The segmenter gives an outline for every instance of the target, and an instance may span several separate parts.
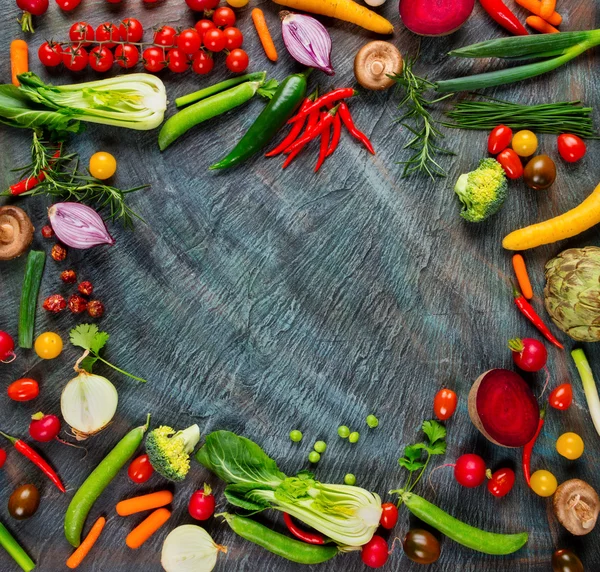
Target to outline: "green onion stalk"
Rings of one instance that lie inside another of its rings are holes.
[[[582,349],[577,349],[570,352],[580,375],[590,414],[596,431],[600,436],[600,399],[597,388],[591,368],[584,352]]]

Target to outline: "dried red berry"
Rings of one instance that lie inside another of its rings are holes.
[[[71,284],[76,282],[77,278],[76,272],[73,270],[66,270],[61,273],[60,277],[63,282]]]
[[[67,255],[67,248],[59,244],[55,244],[52,249],[51,252],[51,257],[56,261],[64,261]]]
[[[46,225],[42,227],[41,232],[42,236],[47,239],[51,238],[54,236],[54,232],[51,226],[47,225]]]
[[[103,303],[98,300],[93,300],[88,303],[87,308],[88,314],[93,318],[99,318],[103,316],[105,309]]]
[[[72,313],[77,314],[84,312],[86,309],[88,304],[86,299],[81,296],[77,294],[74,294],[69,297],[68,305],[69,309]]]
[[[93,286],[91,282],[89,281],[84,281],[79,284],[78,289],[80,293],[86,296],[91,296],[93,292]]]
[[[65,309],[67,305],[67,303],[62,295],[58,294],[49,296],[43,303],[43,308],[48,311],[54,313],[58,313]]]

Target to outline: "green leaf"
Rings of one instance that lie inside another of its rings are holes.
[[[445,439],[447,432],[445,427],[438,422],[434,420],[428,420],[423,423],[422,428],[423,432],[425,433],[429,440],[430,445],[434,445],[437,441]]]
[[[230,485],[225,488],[224,494],[229,503],[244,509],[252,511],[261,511],[270,507],[270,503],[263,499],[249,499],[246,491],[240,490],[237,485]]]
[[[431,455],[445,455],[447,446],[445,441],[438,441],[438,442],[430,446],[426,447],[426,451]]]
[[[270,100],[276,92],[279,86],[279,82],[275,79],[271,79],[266,82],[258,89],[257,93],[263,97]]]
[[[98,332],[95,336],[91,345],[90,351],[96,354],[98,354],[101,349],[105,346],[110,337],[108,333],[104,332]]]
[[[98,359],[98,358],[94,356],[89,355],[81,361],[79,365],[80,369],[82,369],[88,372],[88,373],[92,373],[92,370],[94,365]]]
[[[70,340],[73,345],[84,349],[85,350],[91,350],[93,344],[96,336],[98,333],[98,327],[94,324],[81,324],[70,331]]]
[[[413,461],[420,460],[422,455],[422,450],[426,448],[426,444],[422,443],[418,443],[410,446],[405,447],[404,451],[404,455],[408,460]]]
[[[421,461],[411,461],[405,458],[400,458],[398,461],[399,465],[412,472],[422,468],[425,466],[425,463]]]

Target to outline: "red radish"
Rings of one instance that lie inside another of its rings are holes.
[[[389,550],[387,542],[380,536],[374,535],[370,541],[362,547],[361,558],[364,564],[372,568],[379,568],[385,565],[389,556]]]
[[[487,478],[488,476],[487,488],[490,493],[496,497],[499,498],[506,496],[513,488],[515,481],[515,474],[513,470],[509,468],[498,469],[493,475],[489,469],[486,473]]]
[[[209,519],[214,514],[215,508],[215,499],[210,486],[208,484],[204,484],[204,489],[195,491],[189,500],[188,511],[192,518],[203,521]]]
[[[382,506],[382,514],[380,519],[380,523],[382,527],[388,530],[392,529],[396,526],[398,519],[398,509],[394,503],[383,503]]]
[[[508,345],[513,354],[513,359],[516,366],[520,369],[527,372],[538,372],[546,366],[548,355],[545,345],[537,339],[529,338],[520,339],[520,338],[509,339]]]
[[[428,36],[440,36],[449,34],[459,29],[467,20],[473,11],[475,0],[400,0],[399,8],[402,21],[407,28],[416,34]]]
[[[458,458],[454,467],[454,475],[457,482],[461,485],[467,488],[475,488],[483,484],[486,478],[486,468],[485,461],[479,456],[475,454],[465,454]]]
[[[47,442],[51,441],[57,437],[61,428],[61,423],[58,417],[54,415],[44,415],[41,411],[32,416],[32,420],[29,427],[29,435],[35,440],[41,442]]]
[[[16,356],[14,352],[14,341],[12,337],[8,333],[4,331],[0,331],[0,362],[5,363],[9,363],[15,360]]]
[[[537,430],[540,415],[539,406],[535,397],[526,382],[517,373],[504,369],[494,369],[484,373],[476,380],[469,394],[468,406],[469,414],[473,423],[486,438],[497,445],[516,448],[521,447],[531,441]]]

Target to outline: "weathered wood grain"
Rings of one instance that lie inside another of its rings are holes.
[[[225,427],[256,440],[290,473],[307,467],[307,455],[314,440],[325,439],[330,444],[316,470],[319,479],[340,482],[346,472],[356,473],[358,484],[382,494],[403,484],[397,461],[403,446],[417,439],[420,422],[431,415],[432,395],[446,384],[462,396],[456,416],[449,423],[448,462],[465,452],[479,452],[493,469],[508,464],[519,471],[519,452],[492,446],[480,437],[467,417],[466,396],[472,380],[490,367],[512,367],[506,339],[535,333],[512,305],[509,287],[510,257],[499,245],[503,235],[518,226],[562,212],[583,199],[599,183],[598,142],[590,142],[587,159],[571,167],[558,160],[559,178],[551,191],[536,193],[514,183],[503,212],[485,224],[470,227],[460,219],[452,187],[457,174],[473,169],[485,150],[486,134],[452,131],[445,141],[457,154],[443,161],[449,171],[448,180],[400,179],[400,166],[407,134],[395,124],[397,95],[363,93],[351,106],[356,120],[372,139],[379,154],[373,158],[345,134],[339,151],[317,176],[312,171],[314,158],[309,152],[284,172],[279,161],[259,157],[228,173],[208,173],[205,168],[226,154],[262,108],[258,101],[193,131],[161,156],[155,135],[93,126],[72,142],[84,161],[96,150],[112,151],[119,159],[118,185],[129,186],[149,181],[153,188],[130,198],[147,223],[132,233],[114,227],[117,246],[83,253],[72,252],[64,265],[49,260],[41,295],[60,291],[58,271],[73,266],[82,278],[92,280],[108,309],[101,326],[112,334],[106,357],[151,381],[143,386],[98,366],[119,387],[121,402],[113,425],[88,443],[88,455],[55,443],[41,447],[70,486],[68,495],[60,495],[29,463],[13,452],[1,473],[0,517],[34,557],[41,572],[61,571],[70,549],[62,534],[62,518],[74,490],[120,436],[152,412],[155,422],[184,427],[197,421],[204,433]],[[484,490],[460,490],[448,469],[434,473],[435,491],[423,482],[422,493],[461,519],[493,531],[531,531],[528,548],[506,559],[480,555],[445,540],[436,570],[539,572],[550,570],[550,553],[558,547],[573,547],[590,570],[600,567],[600,549],[595,534],[575,541],[553,521],[548,502],[531,495],[520,477],[514,493],[498,502]],[[600,450],[569,353],[549,350],[553,383],[574,380],[575,406],[566,413],[551,412],[535,453],[534,468],[550,468],[560,480],[576,475],[600,488],[595,460]],[[90,76],[42,71],[34,53],[45,38],[66,39],[69,24],[81,19],[95,24],[137,15],[147,29],[165,22],[184,27],[194,21],[182,0],[145,5],[138,0],[110,6],[102,0],[85,0],[74,14],[60,13],[54,2],[31,40],[32,70],[58,82],[79,81]],[[125,548],[124,537],[142,518],[119,519],[112,510],[118,498],[163,486],[157,477],[143,487],[133,487],[123,472],[92,510],[91,520],[102,513],[110,517],[106,530],[82,570],[119,572],[160,571],[159,551],[167,530],[161,531],[136,553]],[[30,352],[20,352],[18,361],[0,369],[1,386],[26,373],[40,379],[43,395],[33,404],[14,404],[0,397],[0,429],[25,436],[29,415],[38,410],[58,412],[60,393],[78,353],[70,346],[56,362],[42,363]],[[512,87],[488,91],[490,95],[526,103],[582,98],[588,104],[598,105],[598,53],[588,53],[558,72]],[[452,48],[503,34],[477,5],[473,18],[461,31],[444,38],[422,38],[419,72],[435,79],[490,68],[493,63],[449,60],[444,54]],[[216,540],[230,547],[217,570],[281,572],[301,569],[235,537],[225,526],[212,521],[208,527]],[[333,37],[335,78],[312,74],[322,88],[352,84],[352,55],[372,34],[341,22],[326,21]],[[24,259],[2,264],[0,272],[0,328],[15,332]],[[281,56],[278,65],[267,64],[250,22],[249,8],[239,11],[253,70],[266,69],[279,80],[296,68],[285,53],[279,34],[273,33]],[[0,180],[5,188],[13,179],[9,169],[27,162],[29,133],[1,128]],[[44,494],[40,510],[30,521],[15,522],[5,509],[9,491],[26,482],[34,482]],[[222,490],[214,478],[194,463],[190,478],[178,487],[171,526],[190,522],[186,509],[188,495],[205,481]],[[561,2],[567,30],[599,27],[596,0]],[[584,459],[568,464],[553,451],[555,438],[567,429],[581,433],[587,445]],[[226,76],[221,56],[210,78],[163,76],[171,99]],[[526,254],[540,310],[544,261],[566,246],[565,242]],[[393,40],[405,54],[416,52],[419,41],[399,23],[395,1],[390,0],[381,10],[398,28]],[[65,335],[76,320],[66,314],[57,318],[40,313],[36,330],[53,329]],[[18,35],[14,2],[5,0],[2,46]],[[333,571],[365,570],[357,554],[341,557],[319,568]],[[43,225],[47,200],[20,200],[38,228]],[[335,428],[343,423],[362,432],[358,445],[338,440]],[[406,572],[421,570],[396,550],[387,568]],[[250,2],[263,8],[275,32],[277,8],[270,1]],[[592,230],[567,245],[599,244],[597,231]],[[591,344],[585,349],[600,376],[600,350]],[[556,157],[555,138],[543,135],[540,148]],[[291,444],[286,434],[296,427],[305,433],[303,444]],[[377,413],[381,427],[370,431],[363,422],[368,413]],[[412,520],[403,511],[396,534],[401,537]],[[17,569],[4,553],[0,552],[0,569]],[[7,56],[0,63],[2,78],[10,78]],[[35,246],[49,250],[38,234]],[[530,378],[539,391],[542,377]]]

